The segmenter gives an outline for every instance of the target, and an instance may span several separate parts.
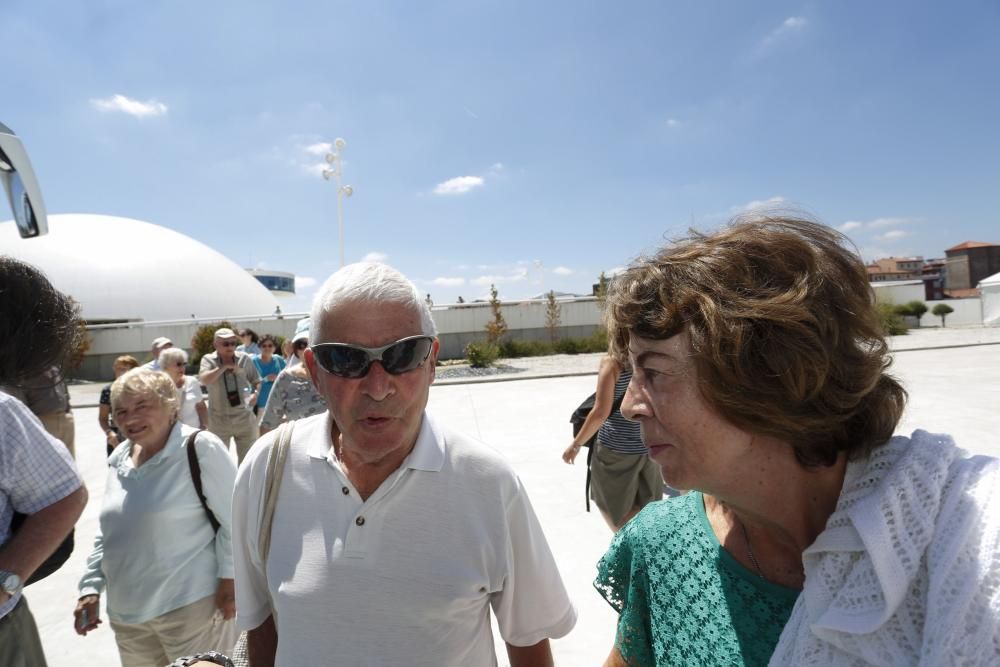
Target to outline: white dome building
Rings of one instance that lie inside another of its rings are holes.
[[[217,251],[176,231],[135,219],[91,214],[48,215],[49,235],[31,239],[21,239],[13,221],[0,223],[0,253],[12,255],[41,269],[57,289],[71,296],[80,304],[83,318],[89,321],[112,320],[143,320],[147,321],[216,318],[272,314],[279,304],[274,295],[244,269]]]

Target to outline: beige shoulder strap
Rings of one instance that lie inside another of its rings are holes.
[[[262,563],[266,563],[270,545],[273,517],[283,474],[283,469],[290,445],[295,421],[280,424],[274,444],[269,452],[265,474],[265,491],[263,500],[259,539],[260,554]]]

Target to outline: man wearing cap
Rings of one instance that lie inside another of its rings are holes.
[[[489,611],[495,615],[512,667],[551,666],[550,638],[562,637],[574,627],[576,614],[522,483],[504,458],[486,445],[451,430],[425,412],[440,344],[429,308],[410,281],[385,264],[363,263],[344,267],[327,281],[313,303],[311,345],[303,354],[313,382],[328,404],[329,412],[291,422],[292,436],[270,525],[270,546],[264,559],[259,553],[269,453],[282,429],[261,437],[239,469],[232,505],[238,624],[247,631],[250,665],[497,665]]]
[[[239,341],[235,332],[228,328],[220,328],[215,332],[213,340],[214,352],[203,356],[200,363],[199,381],[208,388],[209,419],[208,430],[217,436],[228,446],[231,437],[235,440],[238,460],[242,461],[259,434],[255,416],[252,409],[256,402],[261,380],[250,355],[235,351]]]
[[[143,367],[156,371],[160,371],[159,358],[160,353],[164,350],[173,347],[172,341],[166,337],[159,337],[153,340],[151,348],[152,360],[143,365]]]

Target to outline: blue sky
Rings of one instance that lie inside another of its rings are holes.
[[[710,229],[757,201],[796,206],[847,232],[867,259],[894,254],[942,256],[945,248],[967,240],[1000,242],[1000,80],[1000,6],[995,2],[619,2],[159,2],[7,0],[0,32],[6,48],[0,119],[24,138],[52,213],[103,213],[138,218],[178,230],[219,250],[241,265],[296,272],[302,301],[339,265],[334,187],[319,176],[323,143],[345,137],[344,176],[355,192],[344,204],[347,261],[383,256],[441,303],[485,296],[492,281],[505,299],[523,298],[549,289],[586,293],[597,277],[693,226]]]

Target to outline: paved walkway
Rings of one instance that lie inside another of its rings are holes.
[[[558,664],[567,667],[601,664],[614,639],[615,614],[591,587],[596,563],[612,536],[597,513],[584,512],[583,486],[585,470],[581,465],[567,466],[558,458],[570,439],[569,414],[594,388],[594,376],[600,354],[512,360],[526,369],[509,381],[434,385],[431,391],[429,409],[441,420],[496,447],[510,460],[525,484],[579,612],[579,622],[571,635],[552,644]],[[976,453],[1000,455],[1000,388],[996,371],[1000,366],[1000,328],[990,329],[923,330],[892,342],[898,353],[891,371],[899,376],[911,394],[899,432],[906,433],[917,427],[953,434],[958,443]],[[118,664],[112,633],[106,624],[86,638],[75,636],[71,624],[77,583],[94,536],[107,472],[103,454],[103,439],[96,422],[97,409],[83,404],[95,404],[101,385],[73,385],[77,435],[78,461],[92,498],[77,527],[78,547],[68,563],[53,576],[29,588],[27,595],[39,625],[51,667],[104,667]],[[508,665],[501,643],[497,640],[499,664]]]

